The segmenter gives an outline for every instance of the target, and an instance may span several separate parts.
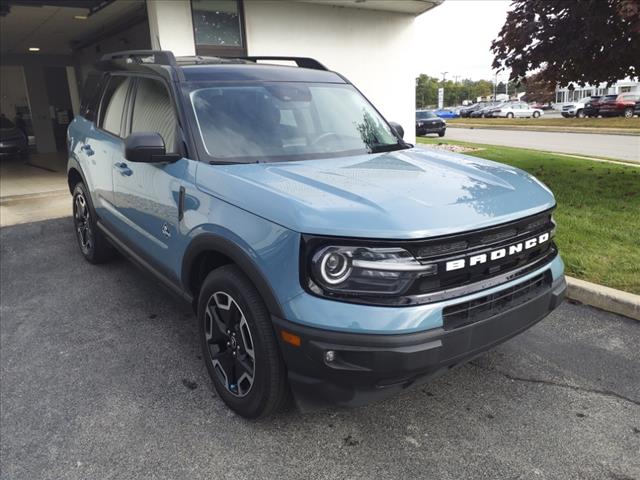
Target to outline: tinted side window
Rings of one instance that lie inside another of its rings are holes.
[[[131,132],[156,132],[160,134],[164,140],[167,152],[177,152],[177,128],[178,124],[175,112],[168,91],[162,82],[147,78],[139,78],[133,106],[133,111],[131,128]]]
[[[102,99],[100,110],[100,116],[99,127],[115,135],[120,136],[126,97],[130,82],[129,77],[118,77],[116,76],[109,79],[105,93]]]
[[[90,72],[85,81],[82,90],[82,94],[80,110],[80,114],[88,120],[95,120],[104,83],[103,81],[104,75],[97,72]]]

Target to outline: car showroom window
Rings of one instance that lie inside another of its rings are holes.
[[[173,153],[177,152],[177,129],[178,123],[173,105],[167,89],[162,82],[148,78],[139,78],[133,105],[131,128],[131,133],[138,132],[156,132],[160,134],[164,141],[167,152]]]
[[[109,79],[105,93],[102,99],[100,114],[100,119],[99,126],[104,130],[120,137],[121,131],[122,120],[126,97],[130,82],[129,77],[114,76]]]
[[[193,21],[194,37],[196,48],[196,54],[201,55],[226,56],[241,56],[246,55],[244,20],[242,2],[238,0],[191,0]]]

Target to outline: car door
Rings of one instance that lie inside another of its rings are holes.
[[[178,260],[172,253],[180,241],[179,220],[180,195],[184,195],[184,186],[190,167],[195,170],[195,162],[184,158],[174,162],[156,163],[137,163],[121,158],[113,164],[113,185],[114,203],[118,213],[118,232],[134,251],[171,280],[175,280]],[[155,132],[160,134],[164,140],[167,153],[178,153],[183,149],[182,142],[179,138],[179,122],[169,89],[160,79],[140,77],[135,80],[130,97],[127,124],[127,133],[144,132]]]
[[[103,95],[99,101],[98,111],[93,123],[87,122],[88,127],[83,129],[84,136],[78,140],[76,155],[84,174],[94,207],[99,218],[105,220],[109,223],[113,221],[114,208],[113,202],[112,166],[114,157],[121,156],[123,149],[122,131],[126,98],[131,85],[130,78],[121,76],[111,76],[106,79]]]

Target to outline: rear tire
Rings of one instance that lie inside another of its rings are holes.
[[[268,310],[252,282],[234,265],[227,265],[211,271],[203,282],[198,301],[198,315],[199,331],[204,361],[217,393],[228,407],[245,418],[254,419],[265,417],[287,408],[291,403],[291,394],[288,386],[286,368],[280,352]]]
[[[104,263],[112,259],[115,254],[115,251],[102,232],[98,229],[96,219],[96,214],[85,186],[81,181],[75,185],[73,192],[73,216],[74,228],[79,247],[82,254],[87,261],[93,264],[99,264]]]

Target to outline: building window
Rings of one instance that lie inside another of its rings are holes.
[[[241,0],[191,0],[196,54],[201,55],[224,56],[246,56],[246,47],[244,31],[244,18]]]

